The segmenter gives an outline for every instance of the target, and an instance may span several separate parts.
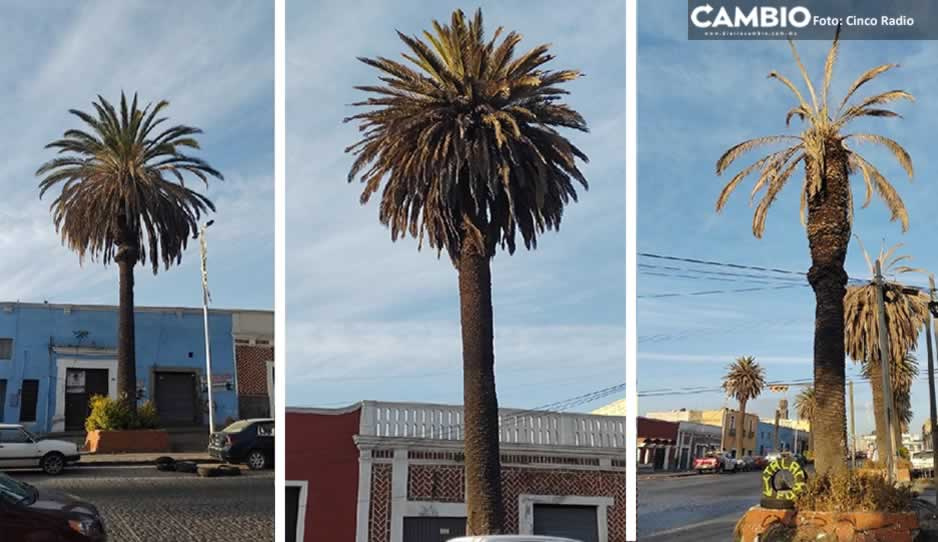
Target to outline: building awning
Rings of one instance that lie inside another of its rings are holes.
[[[672,446],[676,444],[676,441],[671,439],[655,438],[647,438],[639,437],[637,440],[637,446],[642,447],[648,448],[659,447]]]

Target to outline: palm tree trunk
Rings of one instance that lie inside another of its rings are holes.
[[[741,400],[739,404],[740,416],[740,422],[737,427],[737,437],[736,442],[737,458],[742,458],[744,454],[744,440],[745,430],[746,408],[746,402]]]
[[[887,426],[885,418],[884,396],[882,386],[882,368],[880,363],[873,361],[868,363],[872,391],[875,420],[876,442],[878,457],[878,461],[885,461],[885,455],[889,449]]]
[[[825,152],[823,170],[815,160],[809,159],[806,165],[807,179],[813,179],[820,175],[820,191],[808,200],[807,233],[812,261],[808,277],[816,298],[814,349],[814,376],[817,399],[816,430],[826,437],[819,440],[816,452],[816,470],[821,474],[845,469],[846,438],[845,387],[844,300],[847,278],[844,265],[851,229],[849,217],[850,196],[846,152],[838,142],[828,142],[828,148]]]
[[[115,257],[119,268],[119,290],[120,288],[117,357],[118,362],[117,375],[118,393],[127,406],[135,412],[137,403],[136,388],[135,339],[134,304],[134,276],[133,271],[138,258],[136,246],[121,245]]]
[[[502,501],[498,409],[495,385],[490,260],[474,243],[467,239],[463,244],[458,265],[464,373],[464,439],[467,523],[467,535],[503,534],[504,509]]]

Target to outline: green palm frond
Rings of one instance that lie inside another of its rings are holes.
[[[209,176],[222,180],[223,175],[201,159],[184,152],[183,148],[199,149],[195,135],[202,133],[198,128],[181,125],[157,131],[166,118],[157,116],[169,105],[165,100],[139,108],[136,93],[130,104],[122,92],[118,110],[101,96],[93,103],[94,115],[78,110],[69,111],[86,125],[85,129],[71,129],[64,132],[63,137],[48,144],[45,148],[56,149],[60,156],[48,161],[38,168],[40,198],[57,186],[61,191],[49,206],[54,224],[65,245],[79,254],[79,258],[101,259],[106,265],[114,260],[121,245],[136,251],[140,262],[149,261],[155,274],[161,263],[167,268],[174,263],[179,263],[188,239],[197,232],[199,217],[215,208],[208,198],[185,185],[185,178],[192,175],[207,184]]]
[[[434,21],[432,32],[423,32],[423,39],[398,33],[408,50],[404,56],[410,66],[379,57],[359,59],[382,73],[383,86],[355,87],[373,96],[353,105],[369,109],[344,119],[357,124],[363,138],[345,149],[356,156],[347,177],[350,182],[358,178],[364,186],[360,200],[364,204],[381,189],[379,220],[390,229],[392,240],[409,235],[441,252],[445,249],[455,263],[466,239],[490,257],[499,245],[513,253],[519,233],[526,248],[535,249],[538,235],[560,227],[564,206],[577,199],[577,187],[589,187],[576,161],[587,162],[587,155],[559,133],[559,127],[588,132],[584,118],[560,100],[568,92],[559,86],[582,76],[577,70],[548,70],[543,67],[554,58],[545,44],[520,55],[514,55],[522,36],[512,31],[500,41],[501,27],[485,42],[481,10],[470,21],[457,9],[447,25]]]
[[[722,388],[728,396],[744,403],[758,396],[765,387],[765,371],[755,360],[752,356],[739,357],[727,367],[727,372],[723,378]]]

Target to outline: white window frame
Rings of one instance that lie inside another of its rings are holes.
[[[296,538],[297,542],[304,542],[305,516],[307,507],[308,491],[308,481],[297,481],[287,480],[284,484],[285,487],[298,487],[300,488],[298,500],[297,513]]]
[[[274,418],[276,417],[275,388],[274,377],[275,379],[274,368],[274,361],[266,361],[266,378],[269,406],[270,417]]]
[[[538,504],[578,506],[592,506],[596,508],[598,542],[608,542],[608,507],[614,505],[615,501],[614,497],[591,496],[571,496],[520,494],[518,498],[518,533],[522,535],[534,535],[534,505]]]

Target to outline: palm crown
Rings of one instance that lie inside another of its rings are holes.
[[[801,194],[801,219],[804,224],[806,203],[823,190],[823,172],[827,153],[834,150],[846,153],[848,170],[852,173],[859,171],[864,179],[866,193],[863,207],[868,206],[875,191],[890,209],[892,220],[900,220],[904,232],[908,227],[908,214],[899,194],[879,170],[860,154],[847,146],[848,142],[877,144],[886,148],[896,159],[909,176],[914,176],[910,155],[897,142],[881,135],[862,133],[844,133],[849,122],[862,117],[900,117],[897,113],[881,106],[900,100],[914,100],[912,95],[902,90],[891,90],[849,103],[851,98],[864,85],[883,73],[899,65],[886,64],[868,70],[855,80],[837,106],[829,103],[829,90],[838,51],[839,28],[827,57],[819,97],[792,41],[789,44],[808,92],[810,102],[793,82],[776,71],[770,72],[769,77],[778,80],[793,93],[798,103],[786,114],[786,126],[796,116],[806,124],[800,135],[774,135],[747,140],[731,148],[722,155],[716,165],[717,175],[725,172],[737,158],[751,150],[765,146],[785,143],[785,148],[766,155],[740,171],[725,185],[717,201],[717,212],[722,210],[731,194],[745,178],[759,171],[756,183],[751,193],[751,202],[762,192],[753,217],[753,234],[760,238],[764,232],[767,210],[803,160],[808,167]],[[849,201],[848,210],[852,219],[853,202]]]
[[[577,198],[575,182],[586,188],[587,182],[575,160],[587,161],[586,155],[556,131],[557,126],[588,131],[583,117],[560,101],[566,91],[557,86],[581,75],[575,70],[549,71],[540,68],[553,58],[543,44],[516,58],[514,52],[522,36],[511,31],[498,43],[503,29],[498,28],[489,42],[484,39],[481,10],[467,23],[462,11],[454,11],[449,25],[433,22],[435,33],[423,32],[426,41],[397,32],[410,51],[402,55],[413,67],[383,57],[358,59],[382,72],[383,86],[361,86],[355,88],[376,95],[353,105],[371,108],[344,120],[358,122],[363,139],[345,150],[357,155],[348,175],[349,182],[359,175],[364,187],[360,200],[365,204],[384,182],[379,217],[390,230],[393,241],[409,233],[422,245],[424,238],[440,253],[445,248],[455,263],[466,240],[488,257],[499,245],[513,253],[519,232],[527,249],[535,248],[538,234],[559,227],[565,204]]]
[[[56,149],[61,156],[44,163],[36,173],[40,178],[40,197],[57,185],[61,185],[61,192],[51,204],[53,221],[65,244],[83,257],[101,258],[105,264],[120,259],[125,251],[134,251],[133,262],[149,260],[155,274],[161,262],[167,267],[180,261],[189,237],[197,232],[199,217],[215,207],[207,197],[185,186],[185,175],[191,174],[207,184],[209,176],[222,179],[223,175],[202,160],[184,153],[183,148],[200,149],[195,136],[201,129],[179,125],[156,131],[168,118],[158,116],[169,104],[165,101],[139,109],[136,94],[130,105],[122,92],[119,112],[101,96],[93,104],[96,116],[77,110],[69,110],[87,125],[88,129],[69,129],[61,138],[45,146]]]
[[[854,360],[869,363],[880,363],[877,287],[873,284],[848,287],[844,300],[845,342],[846,353]],[[928,296],[922,292],[909,292],[902,285],[894,280],[886,282],[884,292],[887,332],[889,340],[890,358],[894,364],[915,348],[920,331],[925,324],[928,312]],[[879,254],[874,260],[862,249],[871,273],[875,271],[875,262],[879,262],[883,274],[893,276],[921,270],[898,264],[911,258],[906,255],[898,255],[896,251],[903,245],[897,244],[889,248],[882,247]]]
[[[727,367],[727,372],[724,377],[722,386],[727,395],[743,403],[747,402],[760,394],[765,386],[764,370],[755,360],[753,356],[745,356],[737,359]]]
[[[814,387],[807,387],[800,392],[796,397],[796,408],[799,418],[807,420],[810,422],[814,416],[817,405],[815,391]]]

